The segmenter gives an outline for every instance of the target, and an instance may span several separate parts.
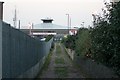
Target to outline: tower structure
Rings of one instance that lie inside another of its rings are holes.
[[[17,28],[17,12],[15,7],[15,12],[13,20],[14,24],[14,28]]]
[[[3,20],[3,3],[5,2],[0,2],[0,19]]]
[[[42,23],[52,23],[53,19],[46,18],[48,19],[40,19],[44,22]]]

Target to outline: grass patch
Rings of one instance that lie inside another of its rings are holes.
[[[58,54],[58,55],[62,53],[61,50],[61,48],[58,44],[56,47],[56,54]]]
[[[52,52],[50,52],[46,58],[46,60],[43,66],[44,71],[45,70],[48,69],[48,65],[50,64],[51,56],[52,56]]]
[[[87,78],[91,78],[91,76],[83,70],[79,64],[78,64],[73,60],[72,60],[68,54],[67,49],[64,45],[64,44],[61,45],[64,47],[65,53],[69,58],[71,61],[74,66],[75,64],[75,68],[79,69],[84,77]]]
[[[55,58],[55,63],[58,64],[65,64],[64,59],[62,58]]]
[[[40,71],[36,77],[37,78],[40,74],[41,76],[42,72],[47,70],[50,63],[51,58],[53,50],[51,51],[50,52],[47,57],[46,56],[45,62],[42,67]]]
[[[59,78],[67,77],[68,76],[68,72],[67,67],[55,67],[55,72]]]
[[[73,61],[67,51],[67,49],[64,44],[61,43],[61,45],[62,45],[65,52],[66,56],[68,56],[71,61]]]
[[[43,63],[43,68],[41,69],[46,70],[48,69],[48,67],[49,63],[50,65],[51,58],[54,48],[51,48],[51,50],[47,57],[46,57],[44,65]]]

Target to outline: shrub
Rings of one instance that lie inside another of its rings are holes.
[[[66,39],[65,37],[62,41],[63,44],[64,42],[65,47],[68,48],[72,49],[73,51],[75,48],[75,44],[76,36],[74,35],[68,35]]]
[[[91,53],[90,47],[91,49],[91,44],[90,31],[86,28],[80,28],[78,33],[77,36],[76,44],[75,47],[76,45],[75,50],[77,54],[78,55],[86,56],[90,57]]]
[[[113,68],[120,77],[120,2],[112,5],[109,5],[109,14],[104,17],[101,17],[95,20],[98,20],[93,22],[96,22],[92,31],[91,30],[92,46],[92,53],[94,54],[92,54],[95,60],[108,66]]]
[[[46,40],[46,42],[53,38],[53,35],[48,35],[46,38],[45,42]]]

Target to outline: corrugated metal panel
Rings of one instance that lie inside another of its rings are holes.
[[[3,59],[2,64],[3,62],[2,66],[3,66],[2,70],[3,76],[1,77],[6,78],[15,78],[20,75],[22,74],[31,68],[35,65],[45,56],[49,53],[53,39],[52,39],[48,42],[40,42],[39,40],[32,38],[24,33],[18,30],[13,28],[9,25],[5,23],[3,23],[2,30],[2,44],[3,42],[2,49],[3,49],[2,56],[2,61]]]
[[[4,23],[4,24],[2,25],[7,27],[2,27],[2,33],[5,33],[1,35],[5,37],[2,37],[2,54],[3,52],[2,57],[3,61],[2,62],[2,67],[3,65],[2,71],[3,73],[3,77],[7,76],[10,77],[11,73],[11,68],[10,64],[11,62],[11,58],[10,56],[11,54],[7,52],[10,51],[11,45],[9,38],[10,38],[10,33],[9,35],[10,31],[10,27],[7,26],[10,26]]]

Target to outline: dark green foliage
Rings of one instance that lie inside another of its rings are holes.
[[[100,19],[96,19],[100,22],[97,22],[92,31],[91,30],[92,46],[92,54],[95,60],[104,64],[108,66],[114,68],[112,69],[116,70],[116,72],[119,76],[120,74],[120,2],[112,5],[108,5],[110,6],[108,10],[109,10],[109,16],[108,14],[106,18],[106,16]],[[111,7],[113,8],[110,8]]]
[[[78,55],[84,56],[91,57],[91,48],[90,50],[91,46],[91,42],[90,33],[90,29],[84,28],[80,28],[77,34],[78,35],[68,35],[66,39],[65,37],[62,41],[64,44],[66,48],[71,48],[69,49],[75,50],[76,54],[76,55],[80,56]]]
[[[55,46],[54,42],[52,42],[51,49],[50,48],[51,52],[53,50]]]
[[[53,38],[53,35],[48,35],[46,38],[45,42],[46,40],[46,42]]]
[[[113,45],[111,49],[113,49],[114,52],[112,58],[110,60],[111,63],[110,63],[112,67],[116,70],[119,76],[120,76],[120,2],[114,5],[111,6],[113,7],[110,11],[110,22],[111,24],[110,29],[111,33],[110,36],[112,37]]]
[[[90,50],[91,46],[91,42],[90,33],[89,29],[85,28],[80,28],[78,33],[77,36],[76,44],[75,47],[76,45],[75,50],[78,55],[87,56],[88,54],[90,58],[91,51]]]
[[[120,77],[120,2],[110,5],[111,4],[106,4],[107,11],[103,10],[103,16],[97,15],[94,16],[94,27],[91,29],[84,28],[80,28],[78,34],[75,36],[67,36],[69,37],[63,40],[65,41],[63,41],[66,47],[70,48],[76,51],[77,55],[80,56],[86,56],[86,55],[98,62],[102,63],[107,66],[113,68]]]
[[[45,71],[47,70],[50,63],[51,58],[53,53],[52,52],[51,50],[50,52],[46,57],[45,61],[40,71],[40,73],[35,77],[39,77],[39,75],[40,75]]]
[[[109,54],[110,47],[107,45],[111,45],[111,41],[109,35],[108,27],[109,29],[109,27],[106,22],[101,22],[92,30],[91,34],[92,42],[92,49],[93,57],[98,61],[102,62],[103,63],[107,63],[109,58],[110,58],[111,54],[111,51]]]
[[[74,35],[68,35],[66,39],[65,37],[62,41],[63,44],[64,42],[65,47],[68,48],[72,49],[73,51],[75,48],[75,44],[76,36]]]

